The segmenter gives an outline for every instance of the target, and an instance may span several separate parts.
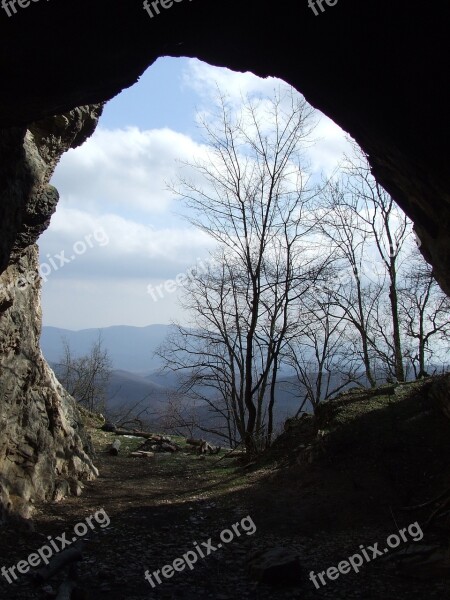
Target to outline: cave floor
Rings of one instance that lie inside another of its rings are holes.
[[[185,452],[173,455],[157,454],[150,459],[133,458],[124,453],[114,457],[107,455],[107,434],[96,430],[93,436],[100,476],[97,480],[86,483],[83,495],[36,508],[34,532],[12,526],[4,527],[0,541],[1,564],[8,568],[39,549],[50,535],[55,539],[66,531],[69,541],[76,525],[103,508],[111,523],[105,528],[106,519],[92,520],[94,529],[84,536],[83,559],[76,568],[81,590],[73,597],[99,600],[187,599],[209,599],[226,600],[236,598],[263,600],[267,598],[399,599],[450,598],[450,586],[440,574],[432,573],[425,578],[415,578],[414,568],[400,570],[397,562],[384,557],[363,565],[358,573],[345,574],[317,589],[308,578],[309,571],[322,572],[359,551],[360,545],[368,546],[382,541],[413,520],[410,514],[401,517],[390,510],[389,492],[373,472],[357,478],[350,464],[282,468],[278,466],[244,469],[232,461],[210,456],[202,460]],[[261,550],[280,546],[295,551],[306,574],[303,580],[291,586],[281,587],[255,582],[246,566],[249,556]],[[193,569],[178,572],[153,588],[143,575],[147,569],[151,574],[192,549],[194,542],[218,541],[219,533],[248,516],[257,528],[251,536],[244,533],[196,563]],[[0,598],[35,600],[55,597],[63,576],[59,574],[45,584],[35,584],[27,574],[10,584],[0,577]]]

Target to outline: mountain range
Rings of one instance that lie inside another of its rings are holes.
[[[148,374],[161,366],[161,360],[153,354],[162,343],[173,327],[169,325],[150,325],[145,327],[117,326],[95,329],[87,329],[76,331],[48,326],[43,326],[41,338],[41,350],[49,363],[58,363],[63,355],[63,344],[65,339],[68,343],[74,356],[82,356],[88,353],[100,334],[103,346],[108,352],[114,370],[122,370],[138,374]]]
[[[64,354],[64,340],[68,343],[74,358],[88,354],[100,335],[103,347],[107,351],[112,363],[112,371],[107,389],[108,410],[110,414],[123,413],[135,406],[134,413],[138,413],[145,407],[150,421],[163,411],[171,391],[177,388],[178,379],[175,374],[161,371],[162,360],[154,353],[173,329],[172,325],[152,325],[145,327],[119,326],[76,331],[47,326],[42,327],[41,346],[44,356],[58,375],[58,366]],[[296,413],[300,400],[286,386],[279,384],[277,391],[277,400],[275,414],[276,423],[280,426],[286,418]],[[201,422],[211,419],[208,407],[198,407]]]

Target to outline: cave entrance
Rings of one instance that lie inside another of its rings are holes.
[[[211,66],[196,59],[161,58],[145,72],[139,82],[106,104],[95,133],[80,147],[65,154],[58,166],[52,181],[60,193],[60,201],[48,229],[39,240],[42,279],[43,329],[41,344],[45,357],[62,378],[61,368],[57,367],[69,349],[71,361],[88,354],[98,341],[100,329],[102,343],[111,361],[112,374],[108,388],[108,399],[113,409],[136,404],[145,397],[150,413],[156,413],[162,400],[162,393],[173,381],[159,375],[160,359],[152,354],[166,337],[172,320],[182,321],[185,315],[179,306],[179,287],[176,280],[195,265],[205,264],[212,246],[210,239],[179,216],[180,208],[166,184],[176,177],[183,164],[202,150],[202,139],[195,116],[211,111],[219,89],[228,95],[233,106],[238,107],[245,95],[261,98],[269,97],[277,86],[287,84],[273,78],[264,80],[250,73],[239,73]],[[316,111],[315,143],[308,151],[313,172],[331,174],[349,146],[344,132],[328,118]],[[282,418],[290,416],[285,409]]]
[[[156,352],[173,331],[172,321],[188,323],[188,311],[179,305],[184,290],[180,282],[194,268],[206,270],[210,254],[218,240],[192,224],[191,215],[180,206],[172,186],[177,177],[195,179],[199,174],[192,162],[204,155],[205,143],[198,117],[209,119],[215,110],[218,95],[226,94],[229,111],[237,114],[246,97],[258,98],[263,108],[276,89],[288,85],[274,78],[262,79],[251,73],[238,73],[189,58],[163,58],[152,65],[137,84],[107,103],[95,132],[82,146],[65,153],[52,180],[62,195],[50,226],[41,239],[41,273],[44,281],[43,300],[44,329],[41,342],[45,357],[56,368],[61,359],[74,360],[97,348],[97,356],[103,356],[112,371],[105,396],[113,408],[121,408],[123,415],[127,406],[136,405],[132,417],[144,407],[154,416],[175,387],[175,377],[162,376],[158,370],[165,360]],[[392,380],[405,381],[426,371],[414,347],[396,363],[390,356],[396,332],[405,352],[405,334],[390,321],[386,283],[390,274],[384,273],[384,283],[374,285],[379,292],[372,292],[372,279],[380,277],[374,254],[385,244],[385,254],[377,257],[381,263],[388,261],[387,237],[393,233],[399,247],[405,247],[412,237],[411,226],[402,212],[394,210],[390,215],[392,230],[366,231],[355,247],[342,249],[337,238],[323,240],[343,254],[348,285],[353,285],[352,275],[366,262],[366,288],[359,298],[347,298],[348,305],[338,305],[338,311],[352,311],[354,305],[363,305],[370,296],[360,315],[352,313],[351,324],[355,329],[355,343],[343,338],[350,349],[347,358],[353,366],[351,355],[363,355],[361,363],[350,368],[347,385],[356,381],[371,387]],[[308,105],[315,128],[304,149],[314,185],[332,176],[345,155],[352,156],[352,143],[335,123]],[[301,372],[300,389],[307,389],[311,378],[304,373],[324,368],[306,358],[303,367],[294,360],[286,371],[290,374]],[[282,408],[277,411],[277,427],[298,411],[298,387],[291,403],[288,393]],[[367,344],[369,318],[375,336],[386,339],[385,346]],[[359,256],[354,265],[345,261],[346,251],[358,255],[359,247],[367,247],[371,235],[372,247]],[[368,207],[365,220],[358,221],[354,229],[361,232],[369,227],[373,208]],[[318,398],[309,398],[306,408],[310,411],[324,399],[321,384]],[[345,219],[336,235],[354,235],[346,228]],[[372,319],[372,304],[383,317]],[[359,204],[351,219],[360,219]],[[297,347],[291,353],[300,355],[303,348]],[[333,362],[334,374],[342,368]],[[355,194],[351,184],[345,194]],[[367,162],[363,179],[370,174]],[[358,330],[367,333],[359,341]],[[301,98],[300,94],[291,88],[293,96]],[[332,388],[341,389],[339,379]],[[367,191],[378,193],[379,187]],[[331,220],[326,227],[334,228]],[[378,234],[382,242],[375,243]]]

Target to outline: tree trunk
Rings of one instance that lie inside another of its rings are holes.
[[[271,385],[270,390],[270,399],[268,407],[268,423],[266,445],[268,447],[271,445],[273,432],[273,410],[275,402],[275,391],[277,375],[278,367],[278,357],[276,357],[274,361],[274,365],[273,369]]]
[[[395,259],[391,258],[390,278],[391,278],[390,292],[389,294],[391,306],[393,330],[394,344],[395,371],[395,375],[398,382],[404,382],[405,378],[403,362],[401,337],[400,330],[400,323],[398,309],[398,301],[395,264]]]
[[[358,302],[358,306],[360,325],[360,334],[362,343],[363,359],[366,376],[371,387],[376,388],[376,382],[371,370],[370,359],[368,349],[368,345],[367,326],[364,314],[361,285],[358,272],[354,273],[356,279]]]

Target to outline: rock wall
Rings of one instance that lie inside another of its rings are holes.
[[[30,518],[34,501],[52,499],[56,489],[77,489],[77,480],[94,478],[98,473],[93,463],[90,441],[84,432],[80,417],[74,401],[61,386],[42,356],[39,346],[41,326],[40,287],[38,247],[35,243],[39,235],[47,227],[58,200],[58,191],[48,183],[59,158],[66,150],[83,142],[94,130],[101,110],[100,106],[79,108],[64,115],[33,124],[29,128],[0,132],[1,198],[0,237],[3,263],[0,278],[0,505],[2,512],[18,514],[25,518]]]

